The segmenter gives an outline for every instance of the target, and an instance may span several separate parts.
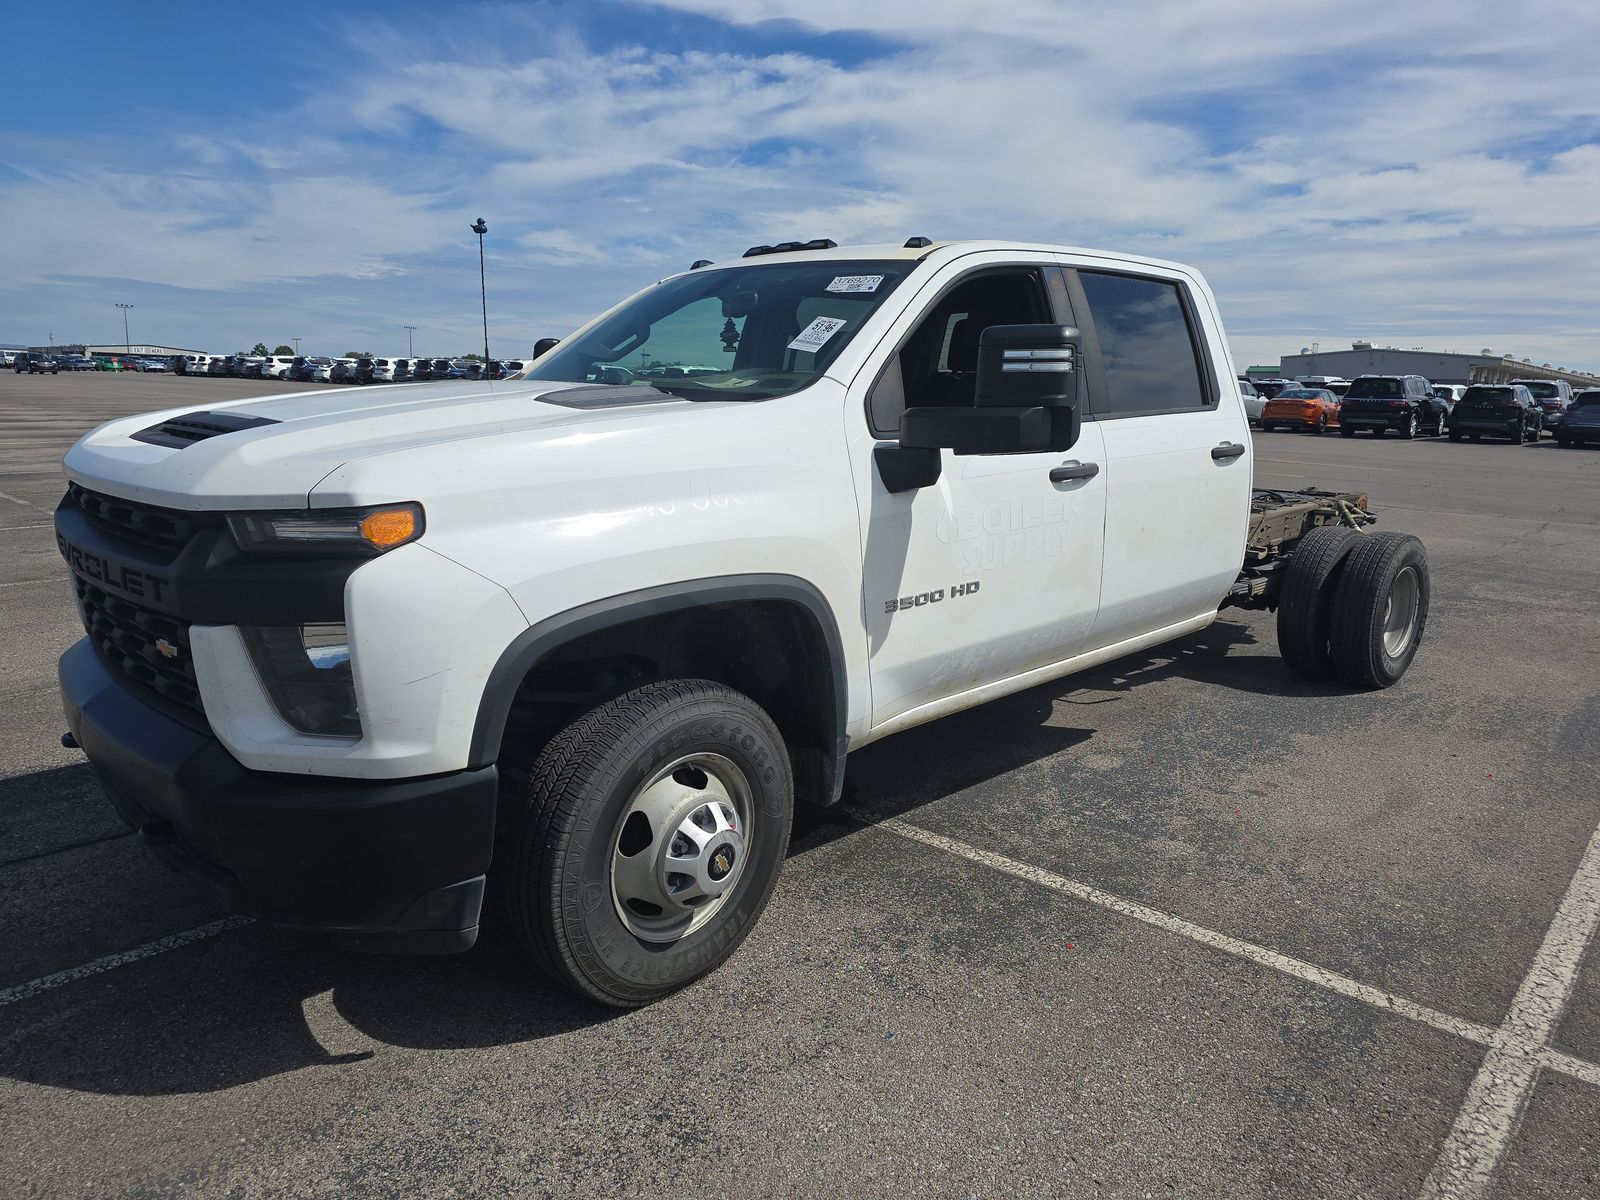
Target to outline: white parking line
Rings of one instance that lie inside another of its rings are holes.
[[[0,1007],[4,1007],[58,987],[187,945],[250,923],[250,918],[230,916],[181,932],[62,971],[26,982],[0,991]]]
[[[1547,1048],[1575,988],[1582,959],[1600,923],[1600,831],[1595,830],[1539,950],[1479,1068],[1436,1163],[1421,1192],[1421,1197],[1463,1200],[1486,1196],[1530,1099],[1541,1066],[1555,1064],[1539,1052]]]
[[[1534,1066],[1555,1070],[1600,1087],[1600,1065],[1552,1050],[1548,1045],[1548,1033],[1539,1036],[1536,1026],[1509,1021],[1499,1029],[1455,1017],[1327,969],[1193,923],[1088,885],[900,821],[847,810],[845,814],[867,827],[883,829],[901,837],[1085,901],[1152,926],[1479,1045],[1524,1056]],[[1599,831],[1589,848],[1600,871]],[[1537,957],[1534,975],[1544,978]],[[1437,1192],[1440,1197],[1473,1193]],[[1570,965],[1575,977],[1576,959]]]
[[[29,501],[16,497],[4,492],[0,492],[0,499],[4,499],[23,506],[30,507],[34,507]]]

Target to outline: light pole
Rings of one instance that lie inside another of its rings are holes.
[[[414,357],[413,346],[413,335],[418,327],[413,325],[402,326],[408,330],[408,358]]]
[[[129,303],[117,302],[115,306],[123,311],[124,324],[125,328],[125,354],[131,355],[131,339],[128,330],[128,311],[135,306]]]
[[[489,346],[487,328],[486,295],[486,288],[484,268],[484,254],[483,239],[488,230],[485,220],[480,216],[469,228],[478,235],[480,246],[480,288],[482,304],[484,341],[484,365],[486,371],[489,360]]]
[[[291,340],[293,342],[295,349],[295,355],[299,357],[299,344],[302,338],[296,337],[292,337]]]

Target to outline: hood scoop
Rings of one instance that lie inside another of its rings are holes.
[[[224,412],[198,412],[175,417],[130,435],[132,439],[150,444],[180,449],[207,439],[256,427],[281,423],[275,419]]]

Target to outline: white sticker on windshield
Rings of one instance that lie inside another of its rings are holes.
[[[826,291],[836,293],[870,293],[875,292],[884,279],[884,275],[856,275],[835,277],[828,285]]]
[[[843,318],[818,316],[789,343],[787,348],[792,350],[814,352],[820,349],[847,321]]]

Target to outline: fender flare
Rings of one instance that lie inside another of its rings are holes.
[[[491,670],[481,696],[470,745],[468,767],[476,769],[497,761],[511,705],[523,680],[538,662],[573,639],[638,619],[720,603],[751,601],[780,601],[798,605],[810,615],[828,651],[831,707],[825,727],[831,731],[830,744],[822,748],[822,775],[815,800],[824,805],[836,803],[842,792],[848,740],[845,729],[848,706],[848,679],[842,641],[832,608],[819,589],[800,577],[778,574],[743,574],[689,580],[633,591],[586,604],[543,619],[520,633],[504,651]]]

